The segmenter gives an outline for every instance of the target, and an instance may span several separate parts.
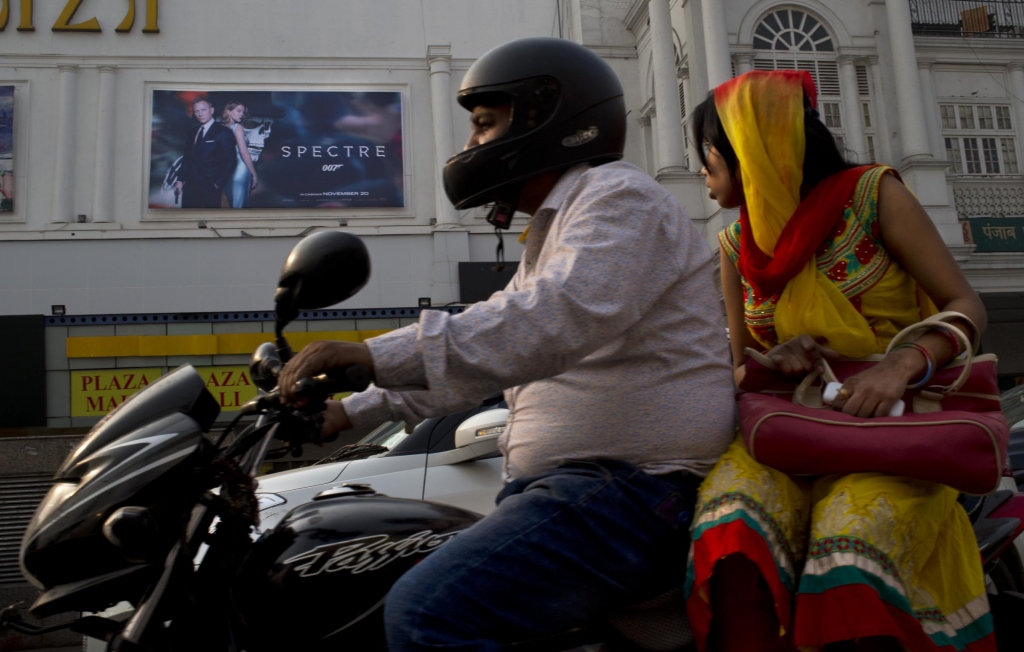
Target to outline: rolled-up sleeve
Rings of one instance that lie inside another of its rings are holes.
[[[578,178],[553,221],[533,270],[519,273],[510,287],[456,315],[434,309],[422,312],[419,323],[367,341],[374,361],[377,388],[346,399],[346,409],[357,426],[392,418],[410,421],[466,409],[503,389],[558,375],[638,322],[670,285],[678,280],[681,268],[678,245],[678,208],[667,199],[651,201],[642,184],[622,174],[605,180],[597,167]],[[410,386],[424,388],[416,391],[403,391]],[[533,256],[528,242],[527,258]]]

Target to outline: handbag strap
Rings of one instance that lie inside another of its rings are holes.
[[[935,315],[904,329],[893,338],[886,350],[886,356],[897,346],[903,342],[910,341],[913,335],[933,329],[940,329],[951,333],[963,347],[965,357],[961,372],[957,379],[946,387],[933,386],[928,389],[946,395],[957,392],[969,378],[977,348],[977,343],[973,344],[961,330],[945,320],[952,319],[963,319],[971,326],[975,336],[975,340],[981,340],[977,336],[977,329],[971,320],[962,314],[950,311]]]
[[[976,325],[970,318],[963,314],[955,311],[945,311],[932,316],[922,321],[935,325],[937,323],[946,323],[952,320],[957,319],[966,323],[970,329],[970,334],[969,343],[974,355],[977,355],[981,345],[981,335]]]
[[[814,391],[816,388],[815,384],[820,377],[825,383],[839,382],[833,371],[825,359],[820,359],[821,371],[815,370],[807,374],[801,381],[794,392],[792,401],[795,404],[811,408],[821,408],[828,407],[822,402],[822,391]]]

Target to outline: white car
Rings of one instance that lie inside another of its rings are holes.
[[[388,422],[373,431],[358,443],[344,447],[314,465],[259,477],[257,491],[260,507],[260,530],[265,531],[273,527],[294,507],[313,500],[320,492],[344,484],[369,484],[376,492],[395,497],[429,500],[459,507],[484,515],[493,512],[495,499],[502,487],[502,458],[497,449],[497,439],[504,430],[509,415],[505,403],[497,397],[471,410],[443,417],[426,420],[408,432],[404,423]]]

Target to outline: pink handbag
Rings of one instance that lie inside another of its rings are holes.
[[[798,383],[775,370],[771,361],[760,352],[747,349],[746,371],[738,397],[742,431],[750,454],[759,462],[792,475],[846,474],[860,472],[881,472],[945,484],[966,493],[981,495],[997,490],[1006,464],[1009,429],[1000,408],[995,355],[976,355],[963,332],[942,320],[963,315],[943,312],[904,330],[894,338],[888,349],[920,332],[937,327],[952,332],[966,350],[965,357],[956,359],[934,374],[927,390],[908,391],[903,398],[908,411],[901,417],[861,418],[844,414],[822,403],[820,381],[840,383],[878,362],[883,356],[844,360],[824,364],[824,374],[812,373]]]

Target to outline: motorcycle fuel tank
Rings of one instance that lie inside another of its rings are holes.
[[[322,498],[295,508],[275,528],[265,533],[253,546],[233,588],[233,599],[248,639],[247,650],[321,649],[374,649],[383,646],[383,606],[385,596],[398,578],[422,559],[480,519],[478,514],[441,504],[383,496],[370,492]]]

